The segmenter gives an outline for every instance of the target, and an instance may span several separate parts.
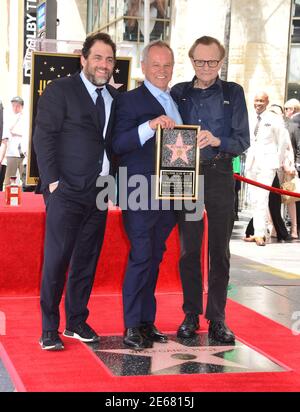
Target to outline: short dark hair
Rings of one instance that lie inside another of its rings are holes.
[[[284,111],[281,105],[277,104],[271,104],[269,108],[269,111],[273,111],[274,113],[279,114],[278,112],[279,110],[280,114],[284,114]]]
[[[218,39],[208,36],[202,36],[195,41],[191,47],[188,54],[190,58],[193,58],[194,56],[194,51],[196,47],[200,44],[210,46],[208,45],[216,44],[219,49],[220,53],[220,60],[222,60],[224,58],[225,54],[225,49]]]
[[[97,32],[90,34],[85,40],[81,51],[82,55],[86,60],[90,54],[90,50],[96,41],[100,41],[112,47],[113,52],[114,60],[116,60],[116,45],[111,38],[109,34],[102,32]]]

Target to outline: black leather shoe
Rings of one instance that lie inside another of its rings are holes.
[[[194,336],[197,329],[198,331],[199,327],[199,318],[197,314],[191,313],[187,313],[184,320],[180,326],[177,332],[177,336],[183,338],[190,338]]]
[[[211,339],[218,342],[225,343],[234,343],[235,341],[235,336],[233,332],[228,328],[224,321],[210,321],[209,326],[208,335],[209,339]]]
[[[150,341],[162,343],[167,343],[168,339],[167,335],[164,334],[157,329],[153,323],[145,323],[140,327],[140,331],[143,337],[150,340]]]
[[[146,348],[145,342],[143,337],[140,332],[140,330],[137,326],[132,328],[127,328],[124,335],[123,343],[127,346],[136,350],[142,350]]]

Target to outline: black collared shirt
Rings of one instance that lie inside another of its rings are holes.
[[[191,82],[180,83],[174,86],[171,91],[172,96],[178,105],[181,116],[184,124],[201,126],[201,129],[210,131],[214,136],[221,139],[221,143],[220,147],[216,148],[209,146],[201,150],[201,159],[210,159],[216,156],[219,152],[231,154],[235,156],[240,154],[248,148],[250,143],[247,109],[243,90],[241,86],[232,82],[226,82],[230,91],[230,100],[224,99],[222,81],[218,78],[215,83],[206,89],[195,88],[194,83],[195,77]],[[231,105],[229,110],[224,110],[225,105]]]

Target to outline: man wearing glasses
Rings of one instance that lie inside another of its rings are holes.
[[[205,315],[209,322],[209,338],[213,341],[232,344],[235,340],[235,336],[225,323],[225,309],[229,276],[230,257],[229,246],[234,220],[234,183],[232,167],[232,158],[241,154],[249,147],[249,136],[248,117],[244,93],[242,87],[236,83],[221,81],[218,74],[224,60],[225,50],[218,40],[207,36],[203,36],[195,41],[188,54],[195,72],[194,78],[189,82],[179,83],[172,88],[171,93],[177,104],[184,124],[202,126],[198,138],[198,145],[201,151],[200,158],[200,173],[204,175],[204,203],[208,215],[210,263],[208,301]],[[203,221],[187,221],[185,211],[178,211],[177,216],[180,236],[181,252],[179,265],[184,297],[183,308],[185,319],[177,331],[177,335],[182,338],[191,338],[199,327],[199,314],[203,314],[202,293],[202,280],[200,260],[200,254],[203,231]]]

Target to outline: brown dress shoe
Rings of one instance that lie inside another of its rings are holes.
[[[257,246],[264,246],[266,245],[265,241],[265,237],[256,237],[255,240]]]

